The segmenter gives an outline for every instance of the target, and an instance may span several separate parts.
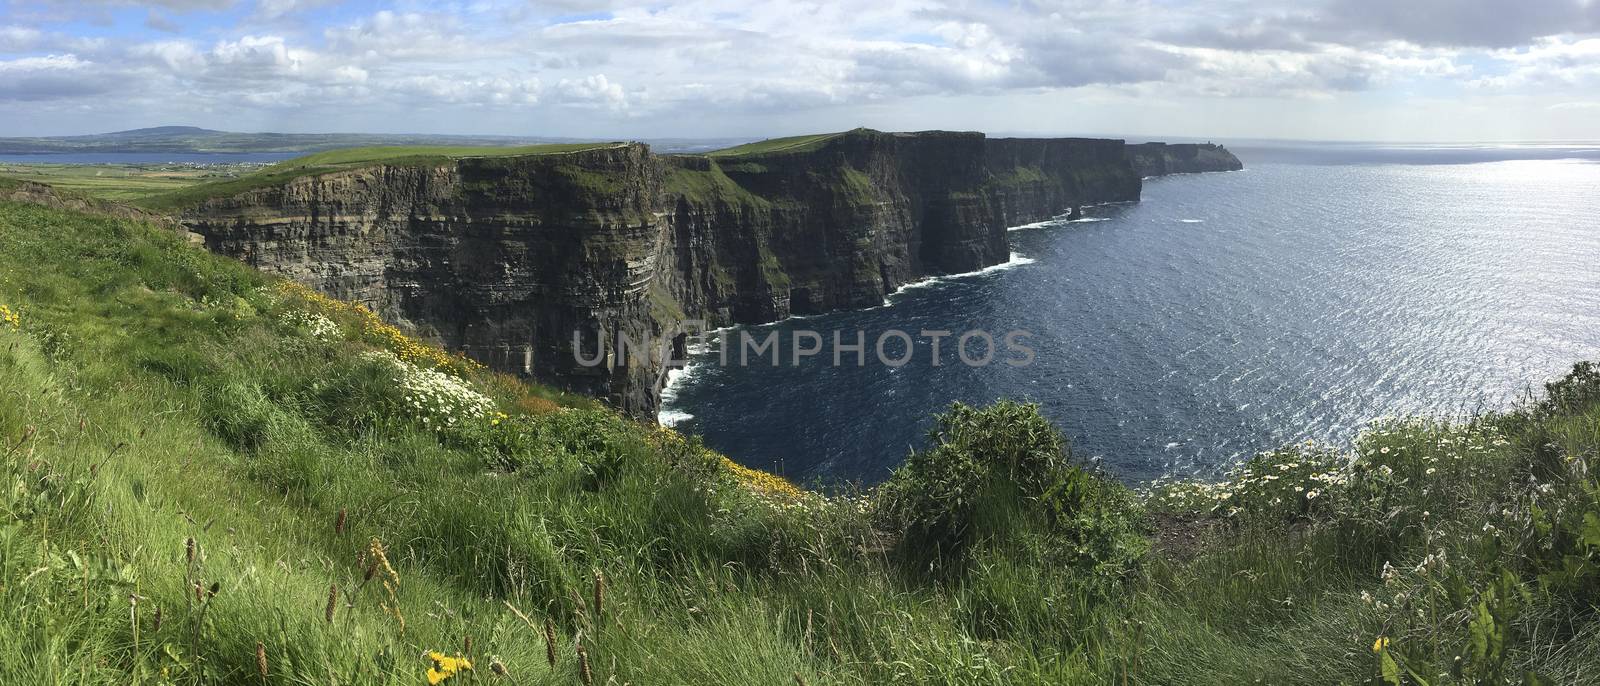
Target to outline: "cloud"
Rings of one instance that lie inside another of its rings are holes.
[[[144,23],[145,27],[155,30],[168,33],[178,33],[182,31],[181,26],[169,20],[153,10],[148,12]]]
[[[610,82],[604,74],[596,74],[578,79],[564,79],[558,82],[556,89],[563,104],[586,106],[599,106],[619,111],[628,109],[628,99],[621,85]]]
[[[42,42],[43,34],[39,30],[28,27],[16,26],[0,26],[0,53],[13,53],[29,51],[36,48]]]
[[[413,101],[424,106],[442,104],[465,104],[479,106],[494,106],[515,105],[530,106],[538,103],[543,89],[541,81],[536,78],[516,78],[494,77],[463,78],[438,75],[409,76],[387,86],[394,94],[418,99]]]
[[[1348,43],[1397,39],[1424,46],[1501,48],[1527,44],[1534,39],[1560,34],[1600,31],[1600,3],[1586,0],[1333,0],[1312,20],[1311,27],[1324,40]]]
[[[1509,49],[1496,52],[1492,57],[1511,66],[1505,73],[1483,77],[1472,81],[1471,85],[1476,88],[1501,91],[1554,90],[1560,91],[1600,88],[1600,38],[1569,39],[1565,38],[1545,38],[1524,49]]]
[[[42,57],[29,57],[0,62],[0,101],[41,101],[103,95],[118,90],[119,82],[112,74],[96,69],[96,65],[72,55],[51,55]]]
[[[348,25],[326,30],[324,36],[332,50],[367,59],[439,59],[452,60],[477,59],[501,50],[494,41],[473,40],[454,17],[416,13],[400,13],[384,10]]]
[[[182,12],[187,12],[203,10],[217,10],[226,9],[237,4],[237,0],[75,0],[72,4],[82,6],[114,6],[156,8]]]
[[[700,122],[709,108],[749,118],[827,111],[865,112],[914,99],[989,99],[999,107],[1044,94],[1167,102],[1176,99],[1270,98],[1315,101],[1411,87],[1484,93],[1564,92],[1563,101],[1586,101],[1585,89],[1600,85],[1600,40],[1569,33],[1600,30],[1600,0],[1417,0],[1401,3],[1372,0],[1014,0],[883,0],[871,3],[748,3],[731,0],[695,0],[645,5],[636,0],[568,0],[555,4],[484,0],[467,3],[412,3],[364,14],[306,12],[331,0],[159,0],[94,0],[89,7],[22,1],[0,29],[0,56],[72,58],[76,63],[16,65],[16,80],[0,86],[11,100],[79,106],[247,112],[254,108],[332,111],[426,111],[509,121],[574,119],[595,125],[631,121]],[[80,34],[66,19],[84,12],[130,25]],[[144,7],[143,25],[172,35],[149,41],[137,14],[107,8]],[[111,106],[97,96],[108,89],[134,94]]]
[[[338,0],[257,0],[256,4],[255,17],[268,20],[273,20],[331,4]]]

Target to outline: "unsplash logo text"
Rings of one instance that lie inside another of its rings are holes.
[[[997,335],[981,329],[966,330],[920,329],[915,335],[901,329],[889,329],[870,339],[863,330],[772,330],[761,336],[743,329],[715,337],[720,366],[787,365],[798,366],[814,356],[831,361],[832,366],[865,366],[869,360],[892,368],[918,363],[937,367],[952,364],[981,368],[995,363],[1024,368],[1036,360],[1036,352],[1027,342],[1033,335],[1025,330],[1013,330]],[[671,366],[681,366],[687,361],[675,358],[675,337],[652,341],[650,334],[632,335],[619,330],[608,348],[604,329],[595,337],[574,330],[572,342],[575,361],[583,367],[628,366],[632,361],[659,360]],[[688,339],[704,343],[703,321],[684,322]]]

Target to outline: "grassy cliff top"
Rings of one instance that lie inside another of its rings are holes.
[[[793,136],[768,139],[705,153],[701,155],[717,158],[723,158],[813,151],[821,148],[829,142],[844,138],[884,135],[896,137],[986,137],[982,132],[972,131],[932,130],[888,133],[865,127],[859,127],[847,131]]]
[[[425,166],[441,164],[454,160],[474,158],[531,156],[568,153],[625,145],[617,142],[597,142],[593,143],[566,143],[508,147],[438,146],[376,146],[325,151],[291,159],[240,177],[198,184],[135,200],[139,204],[150,209],[171,210],[191,206],[212,198],[225,197],[253,189],[282,184],[297,178],[379,165],[408,166]]]
[[[712,157],[731,157],[775,153],[812,151],[819,148],[826,142],[852,132],[836,132],[830,133],[803,135],[769,139],[709,152],[704,155]]]

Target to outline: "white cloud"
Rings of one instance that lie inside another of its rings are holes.
[[[70,54],[20,58],[0,61],[0,101],[44,101],[102,95],[117,90],[120,85],[112,74],[97,69],[97,64]]]
[[[1393,102],[1405,88],[1449,93],[1565,93],[1558,101],[1587,102],[1587,90],[1600,84],[1600,39],[1565,34],[1600,29],[1600,1],[1528,0],[1517,13],[1506,0],[1420,0],[1409,9],[1377,0],[1199,0],[1177,4],[1159,0],[889,0],[835,3],[750,3],[739,0],[695,0],[649,5],[619,1],[411,3],[322,26],[314,24],[327,0],[254,0],[239,26],[215,25],[232,0],[96,1],[102,16],[109,5],[154,7],[141,18],[172,38],[72,35],[50,12],[71,14],[82,7],[24,2],[0,30],[0,55],[67,56],[80,62],[71,68],[34,64],[0,89],[8,100],[181,114],[193,110],[246,114],[253,108],[326,112],[428,112],[443,126],[468,131],[482,122],[540,122],[595,129],[645,120],[718,134],[724,121],[744,121],[749,129],[776,116],[836,115],[851,124],[914,101],[963,103],[964,112],[1001,111],[1055,93],[1070,101],[1149,109],[1152,104],[1265,98],[1316,103],[1387,92]],[[96,95],[112,90],[141,94],[111,103]],[[378,114],[368,128],[389,128],[393,120]],[[58,77],[68,72],[83,83],[74,87]]]
[[[9,25],[0,27],[0,53],[12,53],[32,50],[42,42],[43,34],[39,30],[28,27]]]
[[[1515,90],[1579,90],[1600,87],[1600,38],[1571,39],[1567,38],[1545,38],[1526,48],[1502,50],[1494,53],[1493,58],[1511,66],[1506,73],[1480,78],[1471,82],[1474,87],[1498,91]]]
[[[562,97],[563,104],[600,106],[619,111],[628,109],[628,99],[621,85],[610,82],[604,74],[596,74],[578,79],[564,79],[558,82],[556,90]]]

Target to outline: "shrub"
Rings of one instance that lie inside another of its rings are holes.
[[[1568,374],[1559,380],[1545,384],[1546,397],[1537,407],[1545,414],[1568,413],[1581,412],[1590,406],[1600,402],[1600,365],[1587,361],[1576,363]]]
[[[982,409],[956,403],[937,419],[928,450],[912,454],[878,492],[878,510],[900,536],[900,553],[917,566],[964,562],[982,544],[1015,545],[1039,531],[1047,538],[1042,549],[1057,561],[1088,567],[1123,570],[1144,551],[1137,540],[1135,508],[1127,489],[1073,465],[1063,437],[1039,412],[1037,405],[1003,401]]]

